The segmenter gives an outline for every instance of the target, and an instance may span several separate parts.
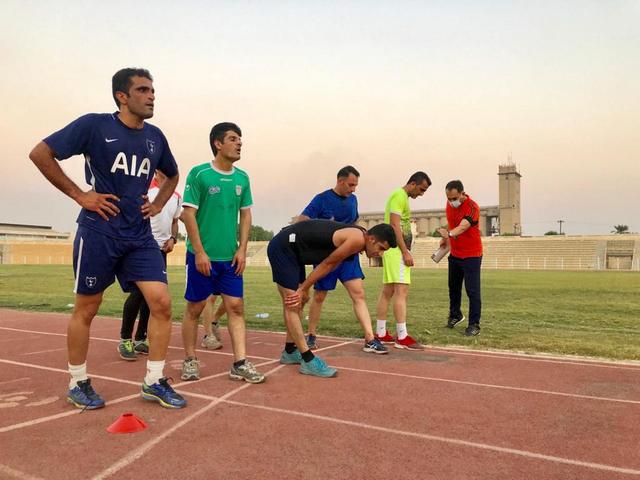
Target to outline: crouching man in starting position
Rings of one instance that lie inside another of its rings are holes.
[[[268,244],[268,257],[271,265],[273,279],[282,298],[287,332],[285,348],[281,355],[280,364],[301,364],[300,373],[323,377],[332,377],[338,374],[336,370],[326,365],[324,361],[313,354],[306,343],[300,319],[302,306],[309,300],[309,290],[317,280],[323,277],[342,262],[364,251],[368,258],[379,257],[385,251],[396,246],[396,240],[393,228],[387,224],[379,224],[367,231],[360,227],[327,220],[310,220],[297,223],[284,228]],[[305,280],[305,265],[318,265]],[[366,342],[362,350],[369,351],[370,345]]]

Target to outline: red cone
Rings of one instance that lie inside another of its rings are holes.
[[[112,424],[106,429],[110,433],[133,433],[147,429],[147,424],[135,415],[131,413],[124,413]]]

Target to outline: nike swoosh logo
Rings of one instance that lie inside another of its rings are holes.
[[[166,271],[162,271],[163,275],[164,274],[168,273]]]
[[[105,142],[108,143],[110,143],[118,140],[117,138],[113,139],[111,139],[105,138]]]

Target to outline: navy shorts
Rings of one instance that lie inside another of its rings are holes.
[[[243,280],[242,275],[235,274],[235,268],[230,261],[215,261],[211,262],[211,269],[210,276],[205,276],[198,271],[195,264],[195,255],[187,250],[186,257],[186,288],[184,297],[187,301],[196,303],[205,300],[211,295],[227,295],[232,297],[243,298]]]
[[[295,253],[288,242],[288,237],[286,233],[280,232],[269,242],[267,252],[272,271],[272,278],[274,282],[283,287],[295,291],[305,278],[305,266],[300,264]]]
[[[75,277],[74,293],[85,295],[93,295],[104,291],[117,279],[123,291],[129,292],[134,289],[136,281],[156,281],[167,283],[166,267],[160,250],[157,243],[151,235],[141,239],[132,240],[112,238],[102,233],[79,225],[74,241],[73,256],[73,265]]]
[[[364,279],[365,277],[361,268],[358,254],[345,260],[341,263],[337,267],[315,283],[314,290],[325,291],[335,290],[338,280],[340,280],[343,284],[354,279]],[[315,264],[314,268],[318,266]]]

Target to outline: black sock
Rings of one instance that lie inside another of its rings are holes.
[[[292,343],[287,342],[286,344],[285,342],[285,352],[289,354],[293,353],[297,348],[295,343],[291,342]]]
[[[246,359],[242,359],[242,360],[237,361],[233,364],[236,368],[241,366],[245,364],[246,363]]]
[[[307,350],[307,351],[302,353],[301,355],[303,360],[308,363],[308,362],[312,361],[315,357],[311,350]]]

